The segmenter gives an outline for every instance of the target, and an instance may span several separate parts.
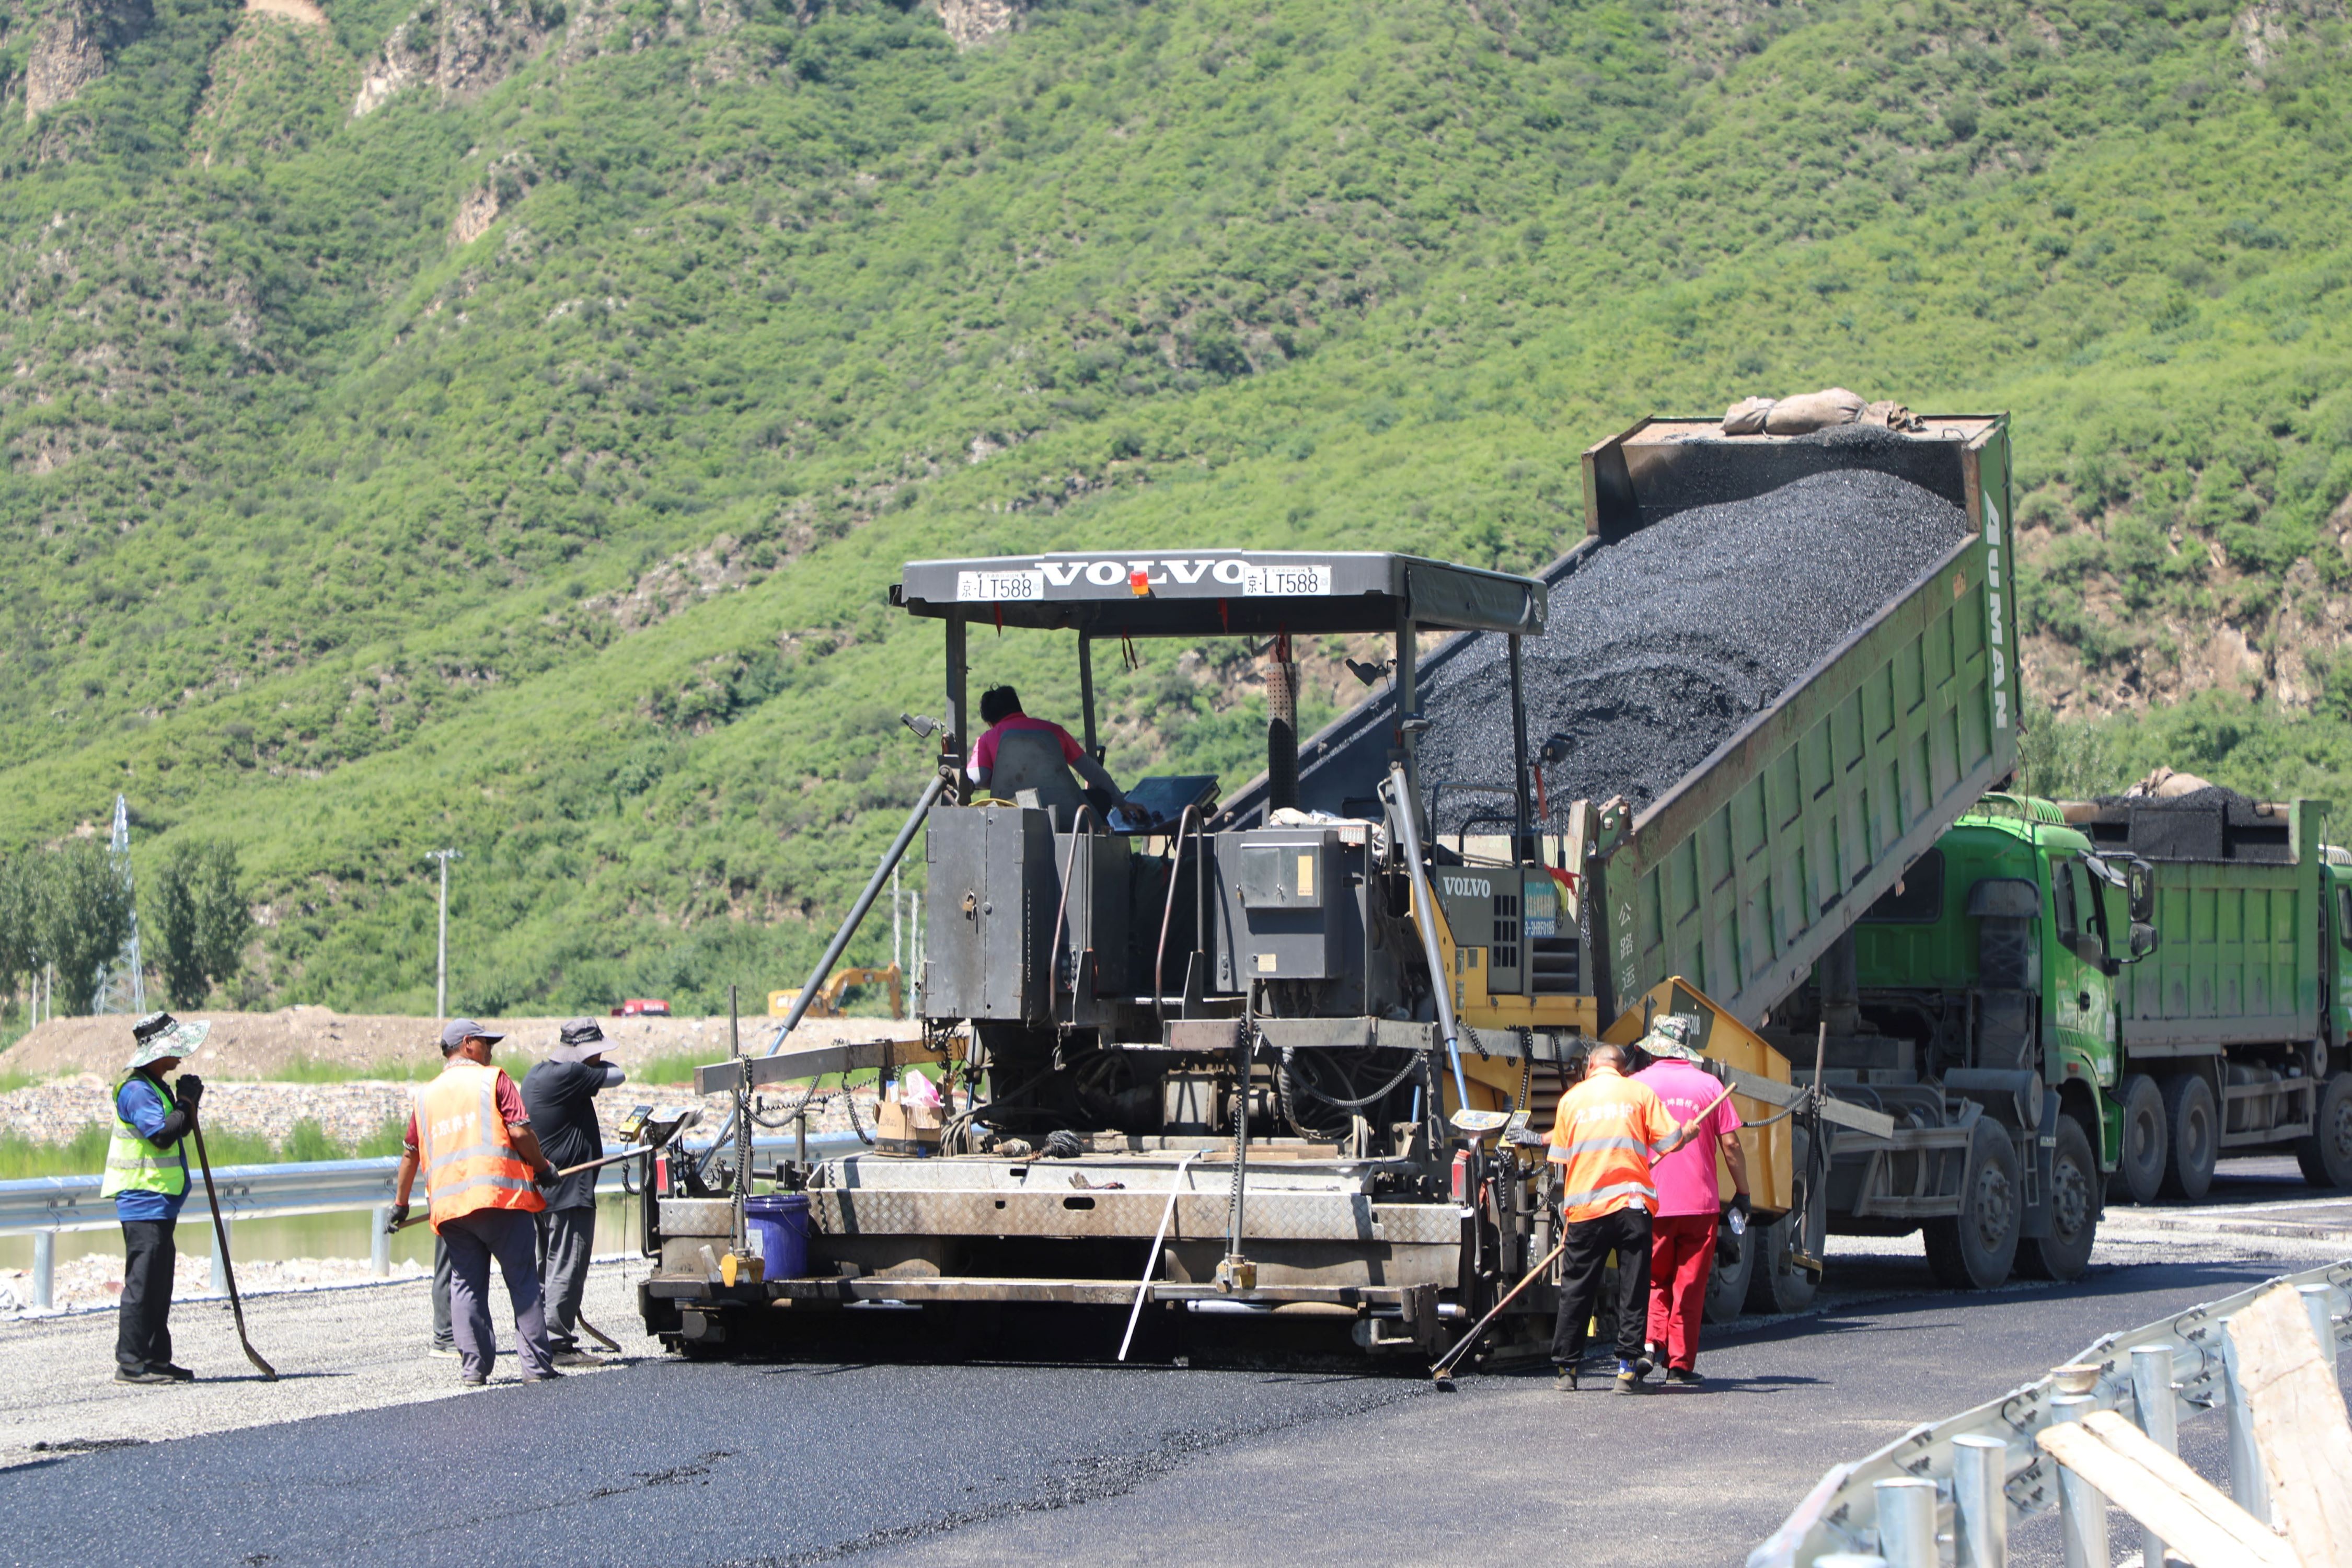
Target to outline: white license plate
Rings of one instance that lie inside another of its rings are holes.
[[[1249,568],[1244,580],[1244,596],[1328,596],[1331,592],[1331,570],[1328,565],[1319,565]]]
[[[958,572],[956,598],[962,602],[1035,601],[1045,598],[1045,574],[1042,569],[998,572]]]

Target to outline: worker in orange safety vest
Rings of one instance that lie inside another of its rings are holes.
[[[1552,1354],[1557,1369],[1556,1390],[1575,1391],[1591,1316],[1611,1252],[1617,1258],[1617,1393],[1641,1393],[1650,1363],[1644,1352],[1652,1218],[1658,1203],[1651,1163],[1687,1142],[1693,1131],[1677,1123],[1653,1089],[1625,1076],[1626,1052],[1605,1042],[1590,1049],[1583,1078],[1559,1101],[1548,1158],[1561,1168],[1564,1253]]]
[[[536,1215],[546,1206],[539,1186],[556,1175],[532,1131],[520,1093],[507,1074],[491,1064],[492,1047],[504,1037],[464,1017],[446,1024],[440,1039],[446,1065],[440,1076],[417,1089],[397,1177],[394,1226],[406,1220],[415,1178],[422,1167],[426,1182],[429,1222],[448,1250],[452,1269],[450,1290],[453,1324],[465,1386],[484,1385],[495,1363],[496,1346],[488,1301],[489,1264],[495,1257],[508,1286],[526,1383],[560,1377],[552,1363],[537,1263]]]

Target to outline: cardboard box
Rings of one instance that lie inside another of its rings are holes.
[[[939,1154],[943,1123],[939,1106],[907,1105],[887,1100],[878,1106],[877,1115],[877,1148],[880,1153],[920,1157]]]

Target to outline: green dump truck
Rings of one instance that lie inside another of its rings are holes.
[[[2063,806],[2063,815],[2102,857],[2125,853],[2154,867],[2154,954],[2114,978],[2112,1002],[2090,994],[2113,1015],[2112,1078],[2103,1076],[2105,1138],[2117,1194],[2143,1203],[2160,1194],[2194,1200],[2204,1196],[2221,1152],[2292,1149],[2314,1184],[2352,1189],[2352,1077],[2346,1074],[2347,978],[2352,977],[2352,857],[2321,843],[2326,802],[2257,803],[2215,788],[2172,799],[2128,799]]]
[[[1930,1262],[1954,1284],[1992,1285],[2015,1263],[2030,1273],[2066,1278],[2087,1262],[2103,1185],[2134,1201],[2203,1195],[2222,1150],[2293,1149],[2313,1183],[2352,1188],[2352,1075],[2346,1070],[2347,986],[2352,965],[2352,858],[2320,844],[2321,802],[2271,806],[2210,790],[2180,800],[2123,800],[2066,805],[1993,794],[1941,836],[1773,1022],[1827,1036],[1819,1068],[1832,1093],[1904,1116],[1904,1099],[1923,1080],[1979,1101],[1990,1121],[2032,1133],[2032,1165],[1979,1152],[1955,1173],[1916,1134],[1835,1152],[1825,1191],[1831,1229],[1881,1235],[1919,1226],[1918,1199],[1959,1176],[1965,1205],[1959,1215],[1927,1222]],[[2038,1205],[2053,1215],[2042,1235],[2017,1237],[2006,1215]]]

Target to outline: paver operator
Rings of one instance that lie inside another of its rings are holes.
[[[548,1342],[538,1268],[535,1216],[547,1206],[539,1188],[556,1173],[533,1132],[521,1095],[510,1079],[490,1062],[492,1047],[502,1037],[470,1019],[449,1020],[441,1036],[444,1071],[416,1090],[398,1174],[392,1226],[405,1221],[415,1178],[424,1169],[431,1226],[449,1248],[452,1320],[464,1384],[482,1386],[495,1364],[496,1345],[488,1300],[489,1264],[495,1257],[505,1279],[517,1326],[517,1346],[527,1383],[558,1377]]]
[[[1591,1048],[1583,1078],[1560,1099],[1548,1157],[1563,1167],[1561,1204],[1565,1226],[1562,1279],[1552,1350],[1559,1391],[1575,1391],[1590,1320],[1610,1254],[1616,1253],[1618,1276],[1616,1393],[1637,1394],[1649,1365],[1643,1354],[1651,1250],[1651,1217],[1659,1201],[1650,1165],[1688,1142],[1696,1130],[1677,1124],[1653,1089],[1624,1075],[1626,1051],[1606,1042]]]
[[[583,1016],[562,1025],[558,1046],[526,1075],[521,1092],[533,1131],[549,1158],[562,1168],[595,1161],[604,1153],[594,1096],[625,1081],[624,1070],[603,1060],[605,1039],[596,1020]],[[541,1271],[554,1362],[557,1366],[602,1364],[576,1342],[577,1322],[587,1281],[594,1233],[597,1172],[586,1170],[562,1178],[546,1193],[546,1207],[537,1219]]]
[[[1707,1112],[1686,1146],[1658,1160],[1652,1172],[1659,1197],[1653,1226],[1646,1338],[1652,1356],[1664,1353],[1666,1383],[1696,1384],[1701,1381],[1695,1369],[1708,1282],[1717,1246],[1717,1229],[1723,1212],[1716,1159],[1719,1149],[1736,1189],[1730,1205],[1745,1226],[1749,1207],[1748,1177],[1738,1132],[1742,1121],[1727,1099]],[[1660,1016],[1638,1047],[1656,1059],[1633,1080],[1651,1089],[1677,1121],[1689,1122],[1716,1101],[1722,1084],[1700,1066],[1689,1021],[1677,1014]]]
[[[125,1268],[118,1317],[115,1383],[160,1385],[194,1380],[194,1373],[173,1363],[168,1320],[177,1264],[173,1232],[190,1186],[184,1140],[193,1125],[204,1088],[197,1074],[181,1074],[174,1089],[163,1080],[200,1047],[209,1031],[210,1024],[181,1024],[166,1012],[143,1016],[133,1026],[134,1052],[113,1096],[115,1117],[100,1194],[113,1197],[124,1237]]]
[[[1026,716],[1015,689],[1009,685],[992,688],[983,693],[980,704],[981,720],[988,726],[974,745],[966,770],[973,782],[985,793],[993,784],[1002,742],[1008,733],[1045,732],[1058,744],[1062,762],[1087,783],[1087,797],[1098,812],[1107,816],[1111,809],[1133,809],[1108,770],[1059,724]],[[1015,786],[1007,784],[1002,795]]]

